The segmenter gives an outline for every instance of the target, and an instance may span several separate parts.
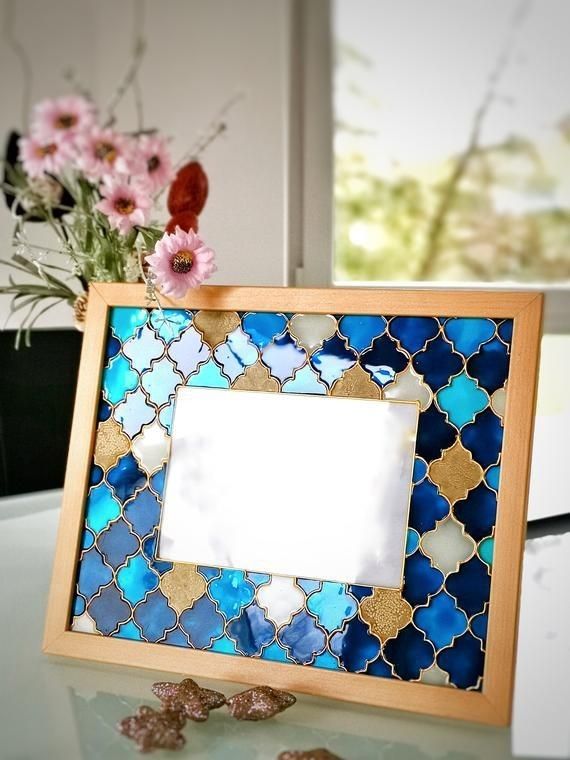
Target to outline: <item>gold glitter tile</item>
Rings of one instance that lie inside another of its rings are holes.
[[[121,425],[111,417],[99,424],[96,436],[94,455],[94,463],[105,470],[109,469],[123,455],[129,451],[130,443],[128,436],[122,432]]]
[[[229,333],[236,329],[241,324],[240,319],[237,313],[232,311],[224,311],[202,310],[195,315],[193,324],[200,332],[204,340],[213,349],[220,343],[224,341]]]
[[[381,399],[382,395],[381,389],[372,380],[369,375],[359,364],[355,364],[353,367],[346,371],[334,384],[331,391],[331,396],[351,396],[360,398]]]
[[[206,583],[204,579],[193,564],[184,564],[180,563],[174,565],[173,569],[162,576],[160,584],[160,588],[169,601],[169,603],[179,614],[193,605],[194,602],[204,594],[206,587]]]
[[[360,616],[364,622],[368,624],[370,632],[379,638],[382,643],[398,634],[398,631],[405,627],[412,619],[412,608],[408,602],[402,598],[400,590],[395,589],[375,588],[371,597],[367,597],[360,602]]]
[[[428,471],[430,479],[437,485],[440,492],[453,504],[458,500],[466,497],[468,492],[479,484],[483,476],[483,471],[480,465],[472,458],[471,453],[464,448],[458,438],[452,447],[445,450],[441,458],[431,462]]]
[[[232,385],[233,389],[246,390],[251,390],[277,392],[279,391],[279,384],[277,380],[270,375],[269,369],[258,360],[255,364],[251,365],[245,370],[244,374],[238,377]]]

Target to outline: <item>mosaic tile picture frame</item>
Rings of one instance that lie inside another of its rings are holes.
[[[45,653],[274,686],[353,701],[487,723],[506,724],[510,718],[520,578],[542,312],[542,295],[522,292],[204,287],[178,302],[163,299],[162,310],[148,307],[143,285],[101,284],[91,288],[44,644]],[[205,387],[417,401],[420,409],[402,591],[349,585],[323,579],[303,579],[164,562],[155,555],[168,453],[173,398],[181,385]]]

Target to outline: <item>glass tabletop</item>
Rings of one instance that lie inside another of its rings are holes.
[[[271,720],[260,723],[237,722],[223,711],[213,712],[207,724],[189,724],[185,730],[187,745],[178,757],[271,760],[284,750],[324,747],[347,760],[446,758],[451,759],[530,757],[543,758],[570,758],[570,640],[567,635],[570,613],[567,596],[570,562],[570,518],[559,534],[529,538],[526,545],[513,724],[510,729],[500,729],[424,717],[302,696],[293,708]],[[141,704],[158,705],[150,690],[152,683],[170,676],[155,672],[51,659],[41,654],[41,642],[61,492],[46,493],[0,499],[0,719],[0,758],[117,758],[138,756],[134,745],[115,731],[115,724]],[[238,683],[200,682],[230,695],[242,689]],[[157,753],[154,757],[177,757],[171,753]]]

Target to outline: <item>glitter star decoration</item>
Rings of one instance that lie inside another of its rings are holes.
[[[142,706],[137,709],[135,715],[125,718],[117,724],[117,730],[122,734],[135,742],[139,751],[145,754],[156,749],[179,750],[185,745],[185,739],[180,730],[185,726],[185,719],[183,713],[168,711],[157,711],[147,706]]]
[[[210,710],[218,708],[226,704],[226,698],[222,693],[200,687],[196,682],[188,678],[179,683],[167,682],[158,682],[152,685],[152,691],[161,702],[166,710],[179,712],[191,720],[200,722],[208,719]]]
[[[268,719],[290,707],[297,701],[293,694],[266,686],[258,686],[230,697],[227,701],[230,714],[236,719],[254,721]]]

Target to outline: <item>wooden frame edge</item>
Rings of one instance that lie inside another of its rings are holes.
[[[361,699],[366,685],[363,674],[305,669],[301,678],[290,665],[220,654],[195,650],[188,652],[171,647],[71,632],[68,625],[95,431],[109,309],[113,306],[145,307],[144,285],[97,284],[90,288],[86,332],[82,350],[63,499],[44,633],[43,650],[45,654],[172,672],[190,672],[195,675],[254,683],[271,679],[273,684],[305,693],[428,715],[503,726],[510,722],[517,627],[535,402],[536,396],[543,297],[535,292],[382,290],[376,289],[294,289],[295,297],[292,305],[291,288],[204,287],[181,300],[161,299],[163,307],[173,308],[254,311],[309,311],[313,313],[372,313],[513,318],[514,328],[508,398],[505,419],[505,435],[496,531],[501,537],[493,566],[490,603],[489,638],[494,643],[486,655],[483,692],[467,691],[419,683],[379,679],[374,692]],[[512,561],[519,570],[513,575]]]

